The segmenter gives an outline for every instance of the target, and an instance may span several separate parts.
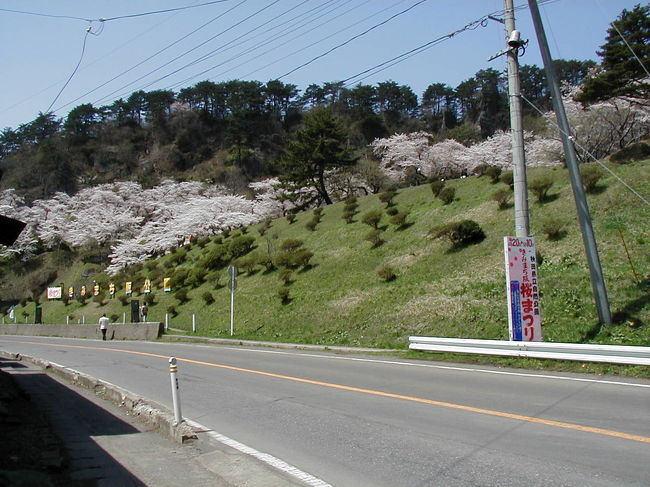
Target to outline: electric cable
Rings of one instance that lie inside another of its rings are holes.
[[[209,79],[214,79],[227,73],[271,52],[304,36],[319,28],[321,28],[330,22],[344,16],[353,10],[362,6],[372,0],[366,0],[366,1],[349,9],[333,18],[328,20],[265,51],[233,67],[214,75]],[[260,47],[268,45],[271,42],[291,34],[300,28],[319,20],[321,16],[313,19],[306,24],[283,34],[272,39],[268,39],[225,61],[213,66],[182,81],[180,83],[187,82],[241,56],[252,52]],[[348,27],[328,36],[298,50],[244,75],[243,77],[246,78],[253,73],[278,62],[320,42],[357,24],[368,19],[377,14],[377,13],[363,19]],[[325,13],[330,13],[334,10]]]
[[[236,23],[223,30],[214,36],[198,45],[188,50],[171,60],[146,74],[141,76],[136,79],[106,95],[92,103],[94,104],[111,97],[122,90],[142,80],[148,76],[168,65],[202,46],[208,42],[225,33],[248,20],[256,15],[269,8],[281,0],[274,0],[274,1],[258,10]],[[179,68],[173,72],[154,81],[145,86],[145,88],[185,68],[185,66]],[[241,4],[247,0],[242,0]]]
[[[57,111],[76,102],[112,82],[118,79],[129,72],[141,66],[145,63],[189,37],[225,15],[246,2],[248,0],[242,0],[233,7],[218,15],[193,30],[187,34],[174,41],[163,48],[127,69],[105,82],[86,92],[73,100],[70,101],[65,104],[58,107],[55,111]]]
[[[87,38],[91,31],[92,27],[90,25],[86,30],[84,35],[82,49],[81,54],[77,63],[73,71],[65,83],[49,106],[44,113],[49,113],[52,107],[67,86],[72,79],[76,73],[83,59],[85,52]]]
[[[168,88],[172,89],[189,82],[194,79],[208,72],[233,60],[239,58],[290,34],[318,20],[324,16],[340,8],[342,5],[336,6],[342,0],[331,0],[272,27],[265,32],[271,32],[302,17],[308,16],[289,29],[288,26],[281,34],[273,34],[265,38],[258,41],[258,43],[241,51],[224,61],[207,69],[175,83]],[[250,41],[250,39],[244,40],[232,45],[226,49],[227,45],[242,38],[266,24],[262,24],[254,29],[222,46],[198,58],[187,67],[189,67],[215,56],[218,51],[226,51],[232,49]],[[245,62],[234,67],[236,68],[246,63]],[[331,20],[321,24],[321,26],[331,21]],[[276,16],[273,20],[277,19],[280,16]],[[296,7],[303,5],[306,1]],[[325,9],[334,6],[329,10]],[[227,72],[234,68],[230,68]],[[311,32],[312,29],[306,32]]]
[[[355,36],[334,47],[291,70],[280,76],[275,78],[279,80],[308,65],[338,49],[344,46],[377,28],[389,22],[395,18],[411,10],[417,6],[428,0],[420,0],[408,8],[390,17],[382,22],[375,25]]]

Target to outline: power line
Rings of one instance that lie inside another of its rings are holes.
[[[73,71],[63,86],[49,106],[45,112],[45,113],[49,113],[51,108],[67,86],[74,76],[78,69],[83,59],[85,53],[86,43],[88,36],[91,32],[91,27],[89,26],[86,30],[84,35],[82,49],[80,57]]]
[[[105,82],[99,85],[67,103],[58,107],[56,111],[60,110],[60,109],[70,105],[121,77],[131,71],[141,66],[145,63],[158,55],[174,46],[225,15],[247,1],[248,0],[242,0],[242,1],[228,10],[214,17],[202,25],[163,48],[127,69]]]
[[[293,22],[302,17],[307,17],[301,20],[302,25],[288,27],[280,34],[273,34],[261,40],[253,46],[251,46],[220,63],[173,84],[170,88],[175,88],[188,82],[214,69],[242,56],[250,53],[262,46],[266,46],[282,37],[289,35],[299,29],[316,21],[322,17],[341,7],[335,5],[342,0],[330,0],[323,4],[297,15],[266,30],[269,33],[285,25]],[[187,67],[194,65],[204,61],[212,57],[219,51],[225,51],[226,46],[250,34],[267,23],[264,23],[220,47],[198,58]],[[232,49],[251,40],[247,39],[232,45],[227,49]],[[274,20],[288,13],[288,10],[270,20]],[[334,8],[328,11],[326,9],[334,4]],[[245,62],[234,67],[236,68],[247,63]],[[302,6],[306,1],[295,7]],[[235,68],[232,68],[226,71],[227,72]],[[314,17],[314,13],[319,14]]]
[[[272,36],[264,40],[244,51],[239,53],[225,61],[211,67],[184,80],[179,83],[184,83],[204,74],[224,64],[254,51],[263,46],[267,46],[270,42],[274,42],[295,32],[302,28],[339,9],[342,6],[337,6],[329,11],[325,12],[298,26],[279,35]],[[209,79],[214,79],[225,74],[275,50],[326,25],[368,2],[367,1],[351,8],[340,14],[313,27],[308,30],[289,39],[233,67],[214,75]],[[245,78],[251,74],[294,54],[308,47],[303,48],[257,69],[242,76]],[[310,45],[313,45],[324,40],[322,39]]]
[[[243,23],[256,15],[269,8],[281,0],[276,0],[267,5],[227,28],[217,34],[209,39],[179,55],[173,59],[144,75],[143,75],[94,102],[97,103],[107,98],[111,97],[120,91],[132,85],[168,65],[204,45],[208,42],[225,33]],[[192,62],[164,76],[145,85],[142,89],[170,76],[192,64]],[[247,0],[243,0],[237,6],[244,2]]]
[[[59,15],[45,14],[41,13],[10,9],[0,8],[0,11],[30,15],[43,17],[68,19],[75,20],[79,20],[87,22],[92,22],[94,19],[90,19],[79,17],[63,15]]]
[[[276,78],[277,79],[281,79],[327,55],[337,49],[344,46],[368,33],[373,30],[387,23],[397,17],[411,10],[417,6],[428,0],[420,0],[408,8],[390,17],[384,21],[375,25],[355,36],[334,47],[319,55]]]
[[[201,4],[167,9],[127,15],[119,16],[108,18],[101,18],[96,20],[103,21],[109,21],[140,17],[145,16],[178,11],[191,9],[230,1],[231,0],[213,0],[215,1],[206,2]]]
[[[186,10],[226,2],[231,0],[214,0],[200,4],[167,9],[161,10],[138,13],[112,17],[108,18],[102,18],[90,19],[81,17],[62,15],[57,15],[26,11],[0,8],[0,11],[52,18],[58,18],[75,20],[79,20],[87,22],[91,22],[95,21],[104,22],[152,15],[172,12]]]

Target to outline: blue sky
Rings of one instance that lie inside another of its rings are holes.
[[[200,7],[210,0],[0,0],[0,12],[0,39],[4,47],[4,68],[0,83],[0,128],[17,126],[30,121],[51,105],[57,116],[65,117],[69,110],[82,103],[107,104],[138,89],[180,89],[206,79],[217,81],[240,79],[265,81],[278,78],[303,90],[311,83],[343,80],[457,30],[483,16],[503,9],[503,0],[393,0],[228,0]],[[430,83],[442,82],[454,87],[484,68],[505,69],[504,57],[488,63],[487,58],[505,47],[504,26],[493,20],[464,31],[394,66],[357,81],[370,84],[390,80],[410,86],[419,97]],[[538,0],[553,58],[598,60],[596,52],[603,43],[609,23],[625,8],[632,9],[639,0]],[[530,42],[521,64],[542,64],[528,8],[516,11],[517,27]],[[192,5],[196,8],[152,15],[137,16],[101,22],[82,19],[104,19]],[[31,15],[6,11],[15,10],[80,19]],[[54,101],[81,58],[79,68],[58,98]],[[515,5],[527,7],[527,1],[515,0]],[[172,43],[176,44],[154,56]]]

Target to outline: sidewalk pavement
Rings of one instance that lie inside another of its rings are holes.
[[[278,487],[303,485],[294,479],[199,433],[197,440],[188,444],[173,442],[109,401],[99,398],[91,391],[73,386],[26,361],[0,358],[0,484],[8,487],[49,486],[92,487],[176,487],[180,485],[223,487]]]

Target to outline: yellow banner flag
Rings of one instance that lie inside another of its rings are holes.
[[[171,279],[168,277],[167,277],[163,279],[163,286],[164,292],[171,292],[171,284],[170,286]]]
[[[129,281],[125,283],[125,294],[131,294],[132,292],[132,283],[133,282]]]

